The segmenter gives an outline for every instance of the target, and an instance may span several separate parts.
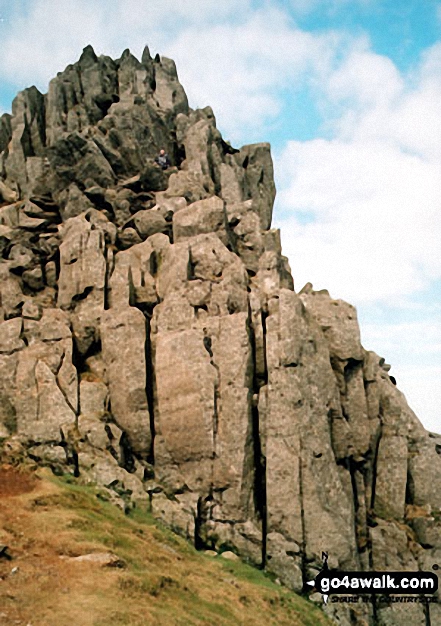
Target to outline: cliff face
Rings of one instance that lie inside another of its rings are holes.
[[[296,295],[287,259],[282,255],[278,230],[270,229],[275,190],[269,144],[255,144],[236,150],[221,138],[211,109],[190,110],[173,61],[144,52],[141,63],[126,50],[118,61],[95,54],[89,46],[78,61],[52,80],[46,96],[32,86],[15,97],[12,115],[0,117],[0,304],[0,432],[4,459],[25,455],[58,471],[70,471],[107,487],[110,496],[123,506],[148,505],[155,515],[202,548],[230,549],[272,572],[297,591],[319,571],[322,551],[329,552],[329,566],[343,569],[428,570],[441,561],[441,439],[426,432],[391,379],[383,359],[361,347],[355,307],[308,286]],[[341,623],[403,624],[401,609],[378,604],[373,610],[361,607],[337,613]],[[441,620],[440,606],[406,605],[406,624],[424,624]],[[174,166],[164,172],[152,163],[160,148],[166,148]]]

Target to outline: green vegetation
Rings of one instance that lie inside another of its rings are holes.
[[[16,560],[20,567],[20,576],[7,578],[0,593],[5,595],[5,610],[12,623],[14,618],[31,621],[33,626],[70,626],[75,623],[85,626],[274,626],[324,626],[330,623],[321,611],[307,600],[281,587],[261,571],[243,563],[230,561],[198,552],[187,542],[164,527],[144,511],[135,510],[128,516],[106,500],[98,489],[73,482],[71,478],[56,478],[44,473],[32,492],[14,495],[14,508],[0,505],[2,527],[11,527],[11,513],[13,509],[23,528],[15,532],[18,538],[21,531],[26,539],[16,552]],[[105,567],[95,562],[78,562],[75,557],[90,553],[110,553],[118,559],[115,567]],[[12,600],[18,590],[20,590],[20,604]]]

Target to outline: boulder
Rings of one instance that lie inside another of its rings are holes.
[[[167,231],[168,225],[164,218],[159,212],[154,209],[138,211],[134,216],[133,220],[137,231],[142,239],[145,239],[157,233],[161,233]]]
[[[0,197],[1,201],[8,203],[13,203],[17,201],[18,199],[18,193],[7,186],[4,182],[0,180]]]
[[[168,182],[168,178],[164,171],[158,166],[151,164],[147,164],[144,168],[140,176],[140,185],[143,190],[156,192],[166,190]]]
[[[14,318],[0,323],[0,354],[10,354],[24,348],[25,344],[21,338],[22,326],[22,318]]]
[[[173,240],[176,242],[201,234],[210,233],[214,233],[218,235],[224,245],[228,245],[228,236],[226,226],[226,216],[223,201],[216,196],[214,196],[205,200],[201,200],[190,205],[176,213],[173,220]]]
[[[131,227],[128,227],[119,232],[117,238],[118,244],[121,249],[125,250],[129,248],[134,245],[141,243],[142,241],[141,237],[135,229]]]

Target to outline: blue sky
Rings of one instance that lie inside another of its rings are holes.
[[[309,282],[357,305],[364,345],[385,357],[410,403],[428,429],[441,431],[441,52],[441,0],[185,0],[33,0],[0,0],[0,110],[9,111],[15,91],[35,83],[44,92],[51,77],[79,57],[83,47],[91,42],[97,52],[117,57],[127,46],[139,57],[145,43],[155,52],[174,58],[192,107],[212,105],[223,136],[237,145],[259,141],[272,142],[278,193],[273,222],[282,229],[283,250],[289,256],[297,289]]]
[[[439,38],[441,33],[437,13],[439,2],[435,0],[388,0],[382,1],[368,0],[362,2],[354,1],[305,3],[306,5],[315,6],[315,10],[306,10],[303,16],[301,11],[297,11],[296,20],[301,27],[311,31],[325,30],[332,28],[337,30],[346,29],[356,34],[369,33],[375,52],[390,57],[402,70],[407,69],[414,64],[421,50],[434,44]],[[296,4],[301,7],[302,3],[288,2],[281,2],[287,8]]]

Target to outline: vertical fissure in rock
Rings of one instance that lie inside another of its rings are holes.
[[[172,160],[173,164],[174,163],[178,168],[180,164],[180,157],[177,138],[176,129],[174,125],[173,127],[169,132],[169,137],[171,141],[172,148],[169,154],[171,154]]]
[[[414,481],[411,473],[408,470],[407,474],[406,487],[405,499],[405,503],[406,505],[410,505],[414,504]]]
[[[349,358],[344,366],[344,378],[347,385],[362,367],[362,362],[353,358]]]
[[[355,534],[357,541],[358,546],[357,527],[357,518],[358,512],[360,507],[358,497],[358,490],[357,483],[355,475],[355,466],[354,462],[352,458],[349,458],[347,464],[347,468],[350,474],[354,508],[354,523],[355,527],[354,528]]]
[[[66,459],[66,465],[74,465],[74,477],[80,477],[80,470],[78,448],[78,441],[79,435],[77,427],[76,425],[73,429],[68,429],[66,437],[62,427],[59,431],[60,437],[60,441],[57,445],[63,448]]]
[[[382,436],[382,421],[380,425],[373,438],[372,445],[373,455],[371,461],[370,471],[367,472],[366,477],[367,486],[370,487],[370,499],[368,513],[368,524],[367,529],[368,533],[367,540],[367,544],[369,564],[369,570],[374,571],[373,545],[370,527],[372,527],[376,492],[376,485],[377,467],[379,447]],[[372,610],[373,624],[378,624],[378,610],[377,597],[374,593],[371,597],[372,605]]]
[[[265,569],[267,557],[267,496],[266,473],[266,459],[262,448],[260,419],[259,408],[259,391],[261,386],[258,375],[256,339],[255,332],[252,320],[251,309],[249,307],[248,326],[248,332],[251,349],[252,359],[252,372],[250,378],[249,401],[251,412],[251,422],[253,446],[254,464],[254,507],[257,515],[261,522],[262,528],[262,546],[261,567]]]
[[[216,379],[214,386],[214,397],[213,420],[213,455],[216,459],[217,449],[217,439],[219,420],[219,402],[220,398],[219,383],[219,367],[212,362],[212,364],[216,369],[217,374]]]
[[[268,377],[267,356],[267,352],[266,339],[267,335],[266,320],[268,316],[268,313],[262,310],[261,315],[261,320],[263,332],[263,350],[264,368],[262,378],[260,382],[260,386],[268,384]]]
[[[204,333],[203,344],[210,357],[210,364],[216,369],[216,376],[213,389],[213,424],[212,428],[213,432],[213,458],[216,458],[216,448],[218,428],[219,418],[220,387],[220,374],[219,367],[214,360],[214,357],[212,347],[212,339],[207,333],[207,329],[204,327]]]
[[[24,129],[20,141],[25,159],[29,157],[35,157],[35,152],[32,145],[31,133],[29,127],[26,117],[24,119]]]
[[[35,111],[34,115],[37,121],[38,129],[38,134],[43,146],[46,147],[47,145],[46,122],[46,100],[43,94],[37,89],[36,93],[38,101],[38,111]],[[41,156],[41,153],[38,155]]]
[[[130,473],[136,472],[136,465],[134,456],[130,442],[129,438],[126,432],[123,432],[120,439],[119,443],[120,455],[120,466]]]
[[[153,250],[150,256],[149,261],[149,272],[151,276],[156,277],[158,272],[159,266],[158,258],[158,254],[156,250]]]
[[[260,433],[260,427],[259,412],[257,402],[258,395],[254,394],[251,401],[252,426],[254,449],[254,466],[255,470],[254,493],[254,497],[255,509],[261,519],[262,529],[262,561],[261,565],[263,569],[266,565],[267,551],[267,505],[266,482],[266,459],[262,452]]]
[[[203,327],[204,334],[203,343],[204,347],[210,358],[210,364],[216,371],[213,387],[213,406],[212,429],[213,442],[212,457],[213,462],[211,466],[212,480],[208,496],[203,500],[199,497],[197,508],[197,514],[195,520],[195,533],[194,544],[197,550],[207,546],[206,537],[202,538],[202,529],[212,514],[211,510],[207,503],[213,501],[213,489],[214,467],[217,456],[217,439],[219,424],[220,392],[220,369],[218,365],[215,361],[212,346],[212,340],[208,333],[207,328]]]
[[[303,583],[305,586],[309,578],[307,568],[306,539],[306,527],[303,485],[303,480],[302,443],[302,439],[300,436],[299,447],[299,468],[298,472],[299,478],[299,493],[301,517],[301,528],[302,532],[301,545],[301,567]]]
[[[211,488],[209,493],[206,497],[202,496],[198,498],[196,510],[194,530],[194,545],[197,550],[202,550],[213,546],[208,542],[204,532],[204,527],[210,517],[213,497]]]
[[[360,471],[362,471],[360,464],[357,464],[352,458],[348,458],[347,468],[350,474],[354,508],[354,532],[357,548],[357,558],[363,554],[367,548],[368,543],[366,533],[366,521],[365,517],[366,511],[362,498],[364,497],[363,486],[359,484],[361,477]],[[363,559],[360,559],[360,564],[363,564]],[[357,472],[358,474],[359,481],[357,481]]]
[[[427,600],[427,597],[426,600],[423,604],[423,608],[425,617],[425,626],[432,626],[432,624],[430,612],[430,604]]]
[[[77,374],[77,408],[78,406],[77,415],[77,420],[79,415],[81,415],[81,404],[80,389],[81,373],[86,372],[86,359],[94,354],[96,354],[97,346],[93,343],[85,355],[81,355],[79,351],[75,340],[72,338],[72,363],[76,370]],[[101,344],[99,341],[98,348],[100,352],[101,349]],[[60,366],[61,369],[61,363]]]
[[[80,476],[79,457],[78,453],[75,447],[71,446],[71,462],[74,467],[74,477],[78,478]]]
[[[187,267],[187,281],[191,281],[196,279],[195,274],[195,268],[196,266],[193,260],[191,248],[189,250],[188,264]]]
[[[58,381],[58,375],[63,365],[66,355],[63,351],[60,362],[55,373],[58,388],[62,394],[67,405],[72,411],[75,415],[75,423],[78,427],[78,418],[80,414],[80,401],[79,386],[77,383],[77,394],[76,403],[78,408],[76,409],[72,404],[66,392],[60,385]]]
[[[199,497],[197,503],[195,520],[194,529],[194,545],[196,550],[200,550],[204,548],[203,542],[201,536],[201,529],[203,521],[202,520],[202,497]]]
[[[151,448],[147,460],[150,464],[154,465],[154,447],[156,430],[155,432],[155,398],[156,386],[153,347],[151,337],[151,319],[153,314],[154,306],[149,306],[142,309],[146,320],[145,365],[146,363],[146,393],[149,416],[150,421],[149,425],[151,437]]]
[[[78,83],[80,94],[81,100],[84,100],[85,94],[82,78],[82,74],[81,70],[77,65],[77,71]]]
[[[372,448],[373,448],[372,470],[371,483],[371,493],[370,510],[373,511],[374,510],[376,491],[377,464],[378,460],[378,455],[380,443],[382,436],[382,424],[381,422],[378,430],[374,437]]]
[[[214,195],[221,197],[222,189],[219,175],[217,175],[217,169],[213,160],[212,149],[208,149],[207,152],[209,175],[214,185]]]
[[[233,229],[232,229],[228,219],[227,206],[225,201],[223,201],[223,208],[224,226],[228,241],[227,248],[239,256],[237,251],[236,238]]]
[[[51,259],[54,263],[55,267],[55,279],[56,283],[55,286],[55,290],[58,294],[59,286],[59,280],[61,269],[61,263],[60,248],[59,245],[56,251],[51,258]]]
[[[105,258],[106,266],[104,280],[104,310],[108,310],[110,307],[109,297],[110,293],[110,279],[114,269],[114,258],[110,247],[106,245],[105,254]]]

